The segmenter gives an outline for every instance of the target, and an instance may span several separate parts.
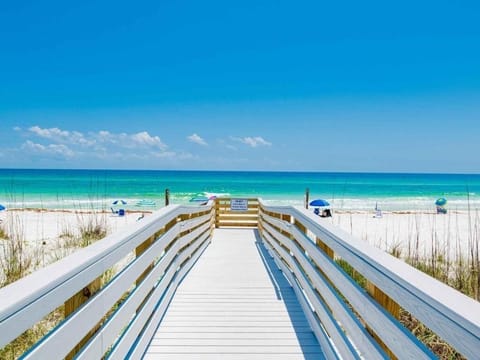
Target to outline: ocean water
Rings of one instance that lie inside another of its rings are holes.
[[[121,199],[127,202],[126,209],[157,209],[163,206],[165,189],[170,189],[171,203],[188,204],[191,198],[200,194],[237,197],[259,197],[273,204],[303,205],[306,187],[310,189],[310,199],[320,198],[327,199],[336,210],[372,210],[376,205],[386,211],[411,210],[434,210],[434,203],[437,198],[444,197],[448,199],[447,208],[463,210],[480,208],[480,175],[460,174],[408,174],[372,173],[252,172],[196,171],[164,171],[98,170],[49,170],[27,169],[0,169],[0,204],[13,208],[79,209],[102,208],[108,209],[114,200]],[[143,200],[143,206],[139,204]]]

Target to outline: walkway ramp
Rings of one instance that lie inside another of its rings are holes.
[[[311,330],[293,290],[281,272],[277,268],[260,241],[260,237],[256,229],[216,229],[211,244],[197,262],[179,287],[145,355],[145,359],[264,359],[320,359],[324,358],[319,345]]]

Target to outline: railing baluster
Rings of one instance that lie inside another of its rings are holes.
[[[400,307],[398,303],[397,303],[371,282],[372,281],[367,280],[366,285],[366,289],[369,295],[373,297],[376,301],[379,304],[389,312],[394,318],[399,319],[400,315]],[[378,335],[371,329],[367,325],[367,331],[372,334],[372,335],[379,344],[387,353],[391,359],[397,359],[397,358],[390,349],[386,346]]]
[[[102,285],[102,281],[101,277],[99,277],[85,287],[80,291],[65,302],[64,307],[64,317],[66,318],[73,313],[99,291]],[[75,346],[65,359],[68,360],[72,359],[96,332],[101,324],[96,324],[88,334],[82,339],[80,343]]]

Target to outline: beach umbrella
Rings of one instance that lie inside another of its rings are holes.
[[[118,204],[125,205],[128,203],[124,200],[116,200],[111,204],[116,205]]]
[[[447,200],[446,199],[442,197],[442,198],[437,199],[435,203],[435,205],[440,206],[444,206],[447,202]]]
[[[197,196],[192,198],[188,201],[193,202],[208,202],[209,200],[209,198],[205,196]]]
[[[156,204],[157,203],[153,200],[149,199],[141,199],[143,200],[139,200],[136,204],[136,206],[144,207],[155,206]]]
[[[329,202],[323,199],[314,199],[308,204],[311,206],[322,207],[331,205],[329,203]]]
[[[319,207],[325,207],[330,205],[329,202],[323,199],[314,199],[316,200],[312,200],[309,204],[310,206]]]
[[[0,204],[0,211],[5,210],[6,210],[6,207]]]

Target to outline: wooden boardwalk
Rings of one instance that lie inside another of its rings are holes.
[[[312,332],[292,289],[282,274],[277,268],[261,243],[256,229],[215,229],[212,242],[179,287],[170,305],[145,354],[144,359],[276,359],[324,359],[319,345]]]

